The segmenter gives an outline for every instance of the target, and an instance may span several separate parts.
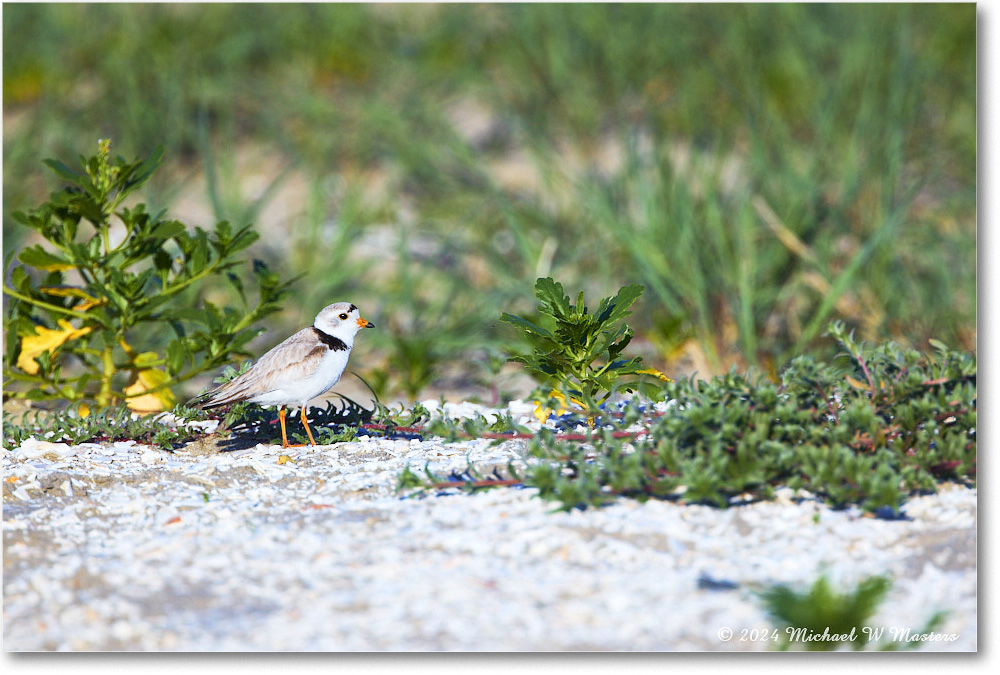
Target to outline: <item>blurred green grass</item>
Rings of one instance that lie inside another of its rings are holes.
[[[829,321],[842,318],[866,340],[892,339],[923,349],[929,337],[976,349],[976,5],[227,5],[7,5],[3,5],[4,183],[4,249],[20,247],[24,236],[8,215],[38,203],[55,185],[40,168],[43,157],[73,159],[105,136],[128,158],[167,144],[167,165],[143,195],[153,210],[164,207],[195,225],[214,218],[256,223],[264,238],[253,252],[287,276],[306,270],[296,302],[271,326],[266,340],[277,342],[329,302],[349,298],[380,326],[353,366],[381,391],[407,395],[468,386],[495,373],[495,356],[516,337],[497,322],[501,310],[530,315],[534,279],[547,274],[597,300],[634,281],[648,288],[634,316],[636,350],[665,372],[710,374],[751,364],[771,372],[797,353],[832,349],[821,333]]]

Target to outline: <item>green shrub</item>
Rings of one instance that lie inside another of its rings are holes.
[[[236,256],[259,237],[249,225],[234,231],[227,222],[219,222],[212,233],[164,218],[165,212],[150,214],[142,202],[128,208],[125,203],[149,178],[162,160],[162,148],[143,160],[111,159],[109,141],[100,141],[97,155],[80,159],[84,170],[78,173],[61,162],[47,159],[46,164],[69,184],[32,211],[12,214],[19,223],[31,229],[45,241],[17,252],[18,265],[9,270],[13,252],[6,258],[4,291],[9,300],[3,389],[14,397],[38,400],[94,401],[101,407],[125,402],[132,410],[151,411],[174,407],[172,387],[243,354],[244,345],[261,332],[252,324],[280,308],[278,303],[290,287],[258,260],[252,270],[258,293],[256,304],[248,304],[243,281],[234,270],[244,262]],[[241,301],[241,306],[219,307],[204,296],[204,288],[225,278]]]
[[[507,313],[502,313],[501,320],[517,327],[534,348],[530,353],[513,355],[509,360],[523,363],[544,388],[558,387],[552,393],[561,400],[557,405],[565,405],[567,399],[592,416],[599,411],[599,406],[615,393],[634,391],[642,374],[661,376],[657,371],[641,368],[641,358],[624,358],[621,354],[632,339],[633,330],[622,321],[631,313],[629,309],[643,292],[643,287],[635,284],[623,287],[615,296],[603,299],[594,313],[588,312],[582,291],[576,303],[572,305],[561,284],[550,278],[538,278],[535,288],[542,325]]]
[[[776,631],[772,636],[780,651],[798,648],[808,651],[832,651],[847,644],[856,652],[874,644],[879,651],[914,648],[920,645],[919,641],[878,642],[883,633],[868,622],[874,616],[892,586],[891,580],[883,575],[865,578],[851,591],[844,593],[835,592],[825,575],[819,577],[807,592],[800,593],[785,585],[775,585],[763,591],[759,595]],[[918,634],[930,633],[944,621],[945,613],[937,612],[932,615]]]

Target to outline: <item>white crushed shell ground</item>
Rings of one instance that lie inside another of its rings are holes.
[[[68,445],[31,440],[3,454],[4,650],[294,650],[513,650],[517,651],[622,650],[764,651],[772,647],[770,626],[754,591],[774,582],[806,587],[824,571],[839,589],[875,574],[890,574],[895,586],[869,625],[889,638],[919,631],[934,610],[949,612],[937,634],[950,639],[923,643],[921,650],[972,651],[977,649],[976,490],[953,486],[906,502],[908,520],[888,521],[865,517],[856,509],[834,511],[814,501],[792,502],[783,490],[778,500],[719,510],[711,507],[625,500],[607,508],[558,513],[530,489],[498,489],[478,494],[402,499],[393,493],[401,469],[462,470],[470,458],[478,467],[522,461],[525,443],[390,441],[365,437],[353,443],[285,450],[265,445],[229,453],[164,452],[134,443]],[[731,591],[699,588],[701,576],[739,585]],[[456,417],[483,408],[453,405],[447,412]]]

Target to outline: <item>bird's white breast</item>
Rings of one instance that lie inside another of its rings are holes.
[[[277,377],[271,390],[248,399],[260,405],[303,405],[310,400],[326,392],[337,383],[346,367],[350,352],[349,350],[328,350],[311,375],[299,379]]]

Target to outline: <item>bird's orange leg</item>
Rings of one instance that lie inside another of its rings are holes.
[[[281,406],[279,410],[279,420],[281,428],[282,438],[282,448],[297,447],[303,447],[304,444],[289,444],[287,439],[285,422],[286,412],[286,406]]]
[[[301,419],[306,431],[312,446],[316,446],[317,445],[311,433],[311,431],[307,421],[306,412],[306,407],[304,404],[301,409]]]

